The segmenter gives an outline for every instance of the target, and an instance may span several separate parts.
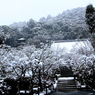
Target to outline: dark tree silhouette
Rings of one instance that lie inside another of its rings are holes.
[[[91,33],[95,32],[95,7],[94,9],[93,4],[92,6],[91,4],[87,6],[86,9],[86,13],[85,18],[86,16],[86,22],[89,28],[89,32]]]
[[[89,32],[90,32],[92,36],[91,39],[93,48],[95,49],[95,7],[94,9],[93,4],[92,6],[91,4],[87,6],[86,9],[86,15],[85,13],[86,21],[87,26],[88,24]]]
[[[0,45],[3,44],[3,41],[0,37]]]

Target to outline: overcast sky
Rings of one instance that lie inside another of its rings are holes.
[[[30,21],[28,20],[31,19],[31,18],[37,21],[42,17],[47,17],[47,15],[56,16],[60,13],[63,13],[61,12],[68,10],[66,9],[70,9],[80,7],[85,7],[89,4],[93,4],[94,7],[95,3],[95,0],[0,0],[0,25],[8,25],[13,23],[14,22]]]

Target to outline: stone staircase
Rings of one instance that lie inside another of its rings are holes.
[[[57,91],[62,92],[70,92],[78,90],[77,89],[75,81],[73,77],[62,77],[58,79],[57,87]]]

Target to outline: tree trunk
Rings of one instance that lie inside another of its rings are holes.
[[[93,33],[92,32],[91,43],[94,49],[94,53],[95,51],[95,34]]]
[[[30,83],[30,87],[31,91],[30,90],[30,95],[33,95],[33,80],[31,79]]]
[[[41,79],[41,69],[39,69],[39,86],[41,91],[43,91]]]

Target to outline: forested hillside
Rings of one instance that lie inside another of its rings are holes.
[[[59,40],[76,39],[81,39],[88,38],[90,34],[89,34],[87,26],[85,22],[85,8],[78,8],[74,9],[65,11],[62,13],[56,16],[57,17],[53,17],[50,15],[48,15],[47,18],[42,17],[38,22],[37,22],[32,19],[31,19],[27,22],[14,23],[9,26],[3,25],[4,26],[0,26],[0,31],[2,40],[3,39],[5,39],[5,44],[7,44],[13,46],[13,47],[18,46],[22,44],[24,45],[29,44],[31,45],[32,44],[36,45],[38,47],[41,45],[38,43],[47,43],[51,41],[52,40]],[[24,39],[21,39],[22,38]]]

